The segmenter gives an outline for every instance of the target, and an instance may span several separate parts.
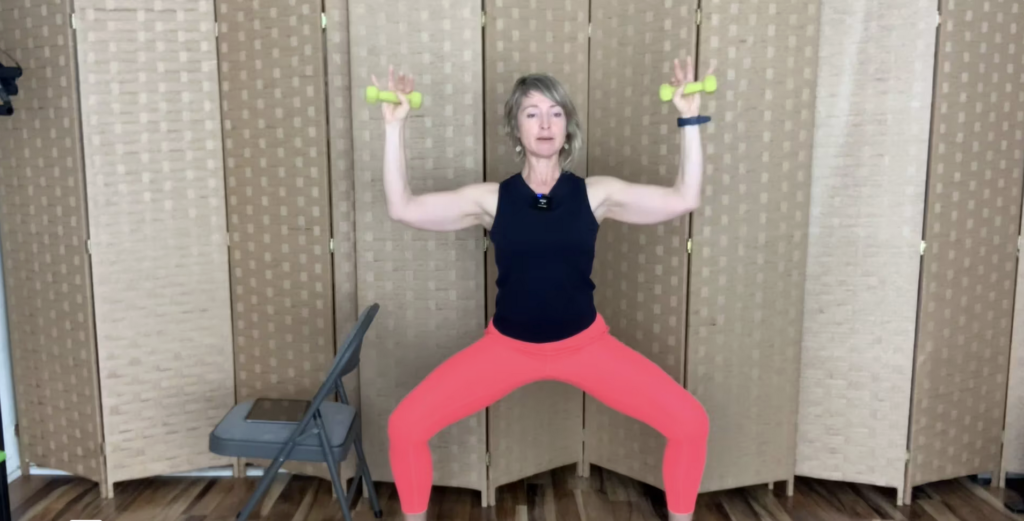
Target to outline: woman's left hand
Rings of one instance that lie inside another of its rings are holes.
[[[670,83],[676,90],[673,100],[674,104],[679,111],[682,117],[686,118],[698,116],[700,112],[701,97],[699,92],[692,94],[684,94],[685,86],[695,81],[695,72],[692,57],[687,57],[687,66],[685,72],[681,66],[679,59],[674,59],[675,74]],[[713,74],[714,69],[714,65],[712,65],[706,76]]]

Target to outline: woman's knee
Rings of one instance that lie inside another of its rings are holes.
[[[673,404],[670,414],[670,432],[666,433],[667,437],[673,439],[683,439],[691,441],[702,442],[706,441],[709,435],[710,425],[709,417],[705,409],[699,401],[684,389],[680,388],[677,399],[672,400]]]
[[[418,436],[417,427],[420,422],[414,418],[414,409],[408,405],[407,400],[403,400],[391,413],[388,420],[388,436],[391,443],[415,442]]]

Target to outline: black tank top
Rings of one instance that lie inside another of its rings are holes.
[[[493,325],[501,334],[522,341],[537,343],[557,341],[571,337],[589,327],[597,317],[593,294],[595,287],[591,277],[599,226],[590,207],[585,180],[571,173],[563,173],[547,195],[548,209],[537,208],[538,194],[534,193],[520,173],[500,183],[497,209],[490,235],[498,271],[496,303]]]

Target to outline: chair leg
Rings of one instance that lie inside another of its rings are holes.
[[[376,518],[382,518],[383,514],[376,493],[373,480],[372,480],[361,442],[361,432],[357,434],[354,444],[357,455],[359,469],[368,495]]]
[[[270,487],[277,473],[290,454],[294,447],[294,440],[282,448],[266,470],[259,483],[256,490],[250,497],[246,504],[235,519],[238,521],[247,521],[250,515],[255,508],[257,504]]]
[[[349,507],[349,498],[343,489],[338,471],[338,463],[334,460],[329,441],[321,418],[316,415],[315,420],[320,439],[321,446],[331,479],[334,490],[340,504],[345,521],[352,521],[351,513]]]

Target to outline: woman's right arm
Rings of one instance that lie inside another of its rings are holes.
[[[478,225],[490,228],[497,207],[498,187],[497,183],[480,183],[470,184],[453,190],[433,192],[422,194],[413,194],[408,181],[405,152],[405,124],[404,120],[385,123],[384,184],[388,213],[392,219],[414,228],[431,231],[452,231]]]
[[[498,183],[474,183],[457,189],[423,194],[413,194],[408,181],[405,150],[405,126],[410,107],[405,95],[413,91],[413,80],[403,74],[395,81],[393,70],[389,68],[388,88],[397,94],[401,104],[382,103],[382,112],[385,125],[384,184],[388,213],[392,219],[414,228],[431,231],[453,231],[480,224],[489,229],[497,209]]]

